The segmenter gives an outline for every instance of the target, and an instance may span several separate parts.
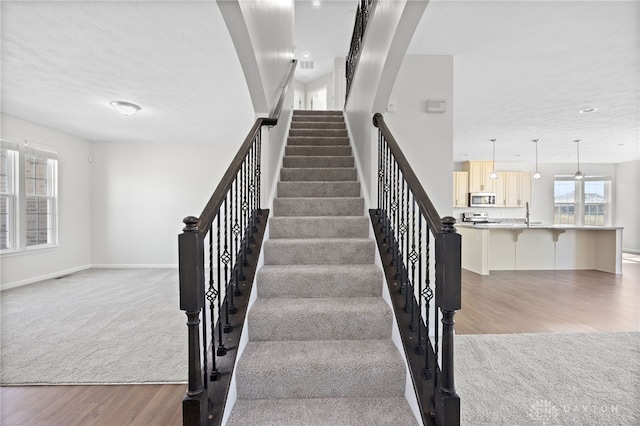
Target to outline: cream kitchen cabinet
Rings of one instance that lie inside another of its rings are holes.
[[[466,171],[453,171],[453,200],[454,202],[453,207],[468,207],[469,177],[469,173]]]
[[[504,207],[524,207],[526,203],[531,201],[531,173],[525,172],[504,172]]]
[[[495,179],[491,179],[489,176],[493,170],[493,161],[468,161],[463,164],[463,169],[469,173],[469,192],[495,192],[496,186]]]

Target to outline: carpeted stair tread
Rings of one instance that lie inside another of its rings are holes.
[[[367,238],[369,235],[369,220],[363,216],[310,216],[306,217],[290,216],[292,217],[285,216],[277,217],[275,216],[269,219],[269,234],[270,238]]]
[[[280,176],[281,181],[357,181],[357,172],[355,168],[350,168],[341,167],[337,168],[282,168]]]
[[[346,138],[348,135],[346,129],[289,129],[289,137],[302,136],[307,136],[330,137],[341,137]]]
[[[354,160],[353,156],[285,156],[283,159],[283,168],[326,168],[349,167],[354,167]]]
[[[418,425],[405,398],[401,397],[352,397],[350,398],[299,398],[277,399],[249,399],[239,400],[236,404],[237,410],[229,417],[228,426],[265,426],[269,425],[286,426],[337,426],[364,426],[381,425],[394,426],[398,425],[407,426]]]
[[[285,156],[300,156],[352,156],[351,146],[295,146],[287,145],[285,148]]]
[[[270,239],[264,242],[264,261],[266,265],[297,265],[302,264],[306,265],[317,264],[374,264],[375,242],[370,238],[329,238],[297,239]]]
[[[339,116],[342,120],[343,116],[343,112],[340,110],[293,110],[293,117],[300,116]]]
[[[257,289],[259,298],[285,298],[342,297],[381,297],[382,272],[375,264],[364,264],[362,265],[265,265],[257,272]]]
[[[399,352],[391,339],[380,340],[278,341],[249,341],[239,361],[235,372],[238,398],[307,398],[342,397],[403,396],[405,389],[405,367]]]
[[[392,315],[390,308],[381,297],[335,297],[331,298],[258,298],[249,312],[249,341],[318,340],[356,340],[385,339],[391,337]]]
[[[344,118],[342,116],[330,115],[300,115],[294,114],[292,117],[292,122],[299,122],[297,121],[306,122],[344,122]]]
[[[275,198],[273,204],[274,217],[281,216],[356,216],[364,214],[364,199],[360,197],[290,197],[288,198]]]
[[[360,197],[360,184],[356,181],[282,181],[277,183],[277,197]]]
[[[291,122],[291,129],[346,129],[346,125],[344,121],[310,121],[296,120]]]
[[[349,146],[349,139],[346,137],[341,137],[336,136],[332,137],[320,136],[289,136],[287,142],[287,146]]]

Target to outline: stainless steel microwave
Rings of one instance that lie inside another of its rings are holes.
[[[469,207],[494,207],[496,204],[496,197],[495,193],[488,193],[482,192],[484,193],[469,193]]]

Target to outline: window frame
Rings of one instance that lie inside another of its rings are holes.
[[[19,203],[19,195],[17,186],[18,182],[18,168],[19,150],[17,144],[1,139],[0,142],[0,150],[7,152],[7,190],[4,192],[0,186],[0,197],[7,197],[7,236],[7,247],[0,246],[0,252],[10,252],[16,250],[19,245],[19,241],[17,229],[17,207]]]
[[[3,149],[7,146],[15,147],[14,152],[13,172],[12,176],[14,193],[12,208],[9,212],[9,223],[12,228],[11,232],[12,242],[11,246],[0,251],[4,255],[58,247],[58,186],[59,176],[57,152],[46,146],[28,140],[23,143],[16,143],[3,138]],[[47,200],[48,217],[47,222],[47,240],[43,243],[29,244],[27,233],[29,227],[28,223],[27,200],[34,197]],[[47,193],[38,195],[27,194],[26,160],[29,155],[34,155],[39,158],[46,159],[47,169],[46,173]]]
[[[573,205],[574,215],[574,223],[568,225],[583,226],[611,226],[613,216],[612,183],[612,178],[609,176],[590,176],[580,180],[575,180],[573,176],[557,175],[554,178],[554,220],[554,224],[564,225],[568,224],[564,222],[558,222],[556,213],[558,206],[568,206]],[[585,223],[586,216],[586,207],[595,203],[587,203],[587,198],[585,192],[587,182],[604,182],[604,202],[596,204],[604,205],[603,223],[599,224]],[[574,199],[573,203],[556,203],[555,183],[560,181],[570,181],[574,183]]]

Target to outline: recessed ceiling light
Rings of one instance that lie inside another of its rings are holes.
[[[309,58],[311,56],[309,52],[304,52],[303,55],[304,58]]]
[[[624,143],[619,143],[615,146],[624,146]]]
[[[126,116],[131,116],[137,113],[141,108],[137,105],[129,102],[121,101],[112,101],[111,104],[117,111]]]
[[[587,113],[591,113],[597,111],[597,108],[592,107],[590,108],[584,109],[579,111],[579,113],[583,114]]]
[[[313,7],[318,8],[319,8],[321,4],[320,0],[313,0],[312,3]]]

